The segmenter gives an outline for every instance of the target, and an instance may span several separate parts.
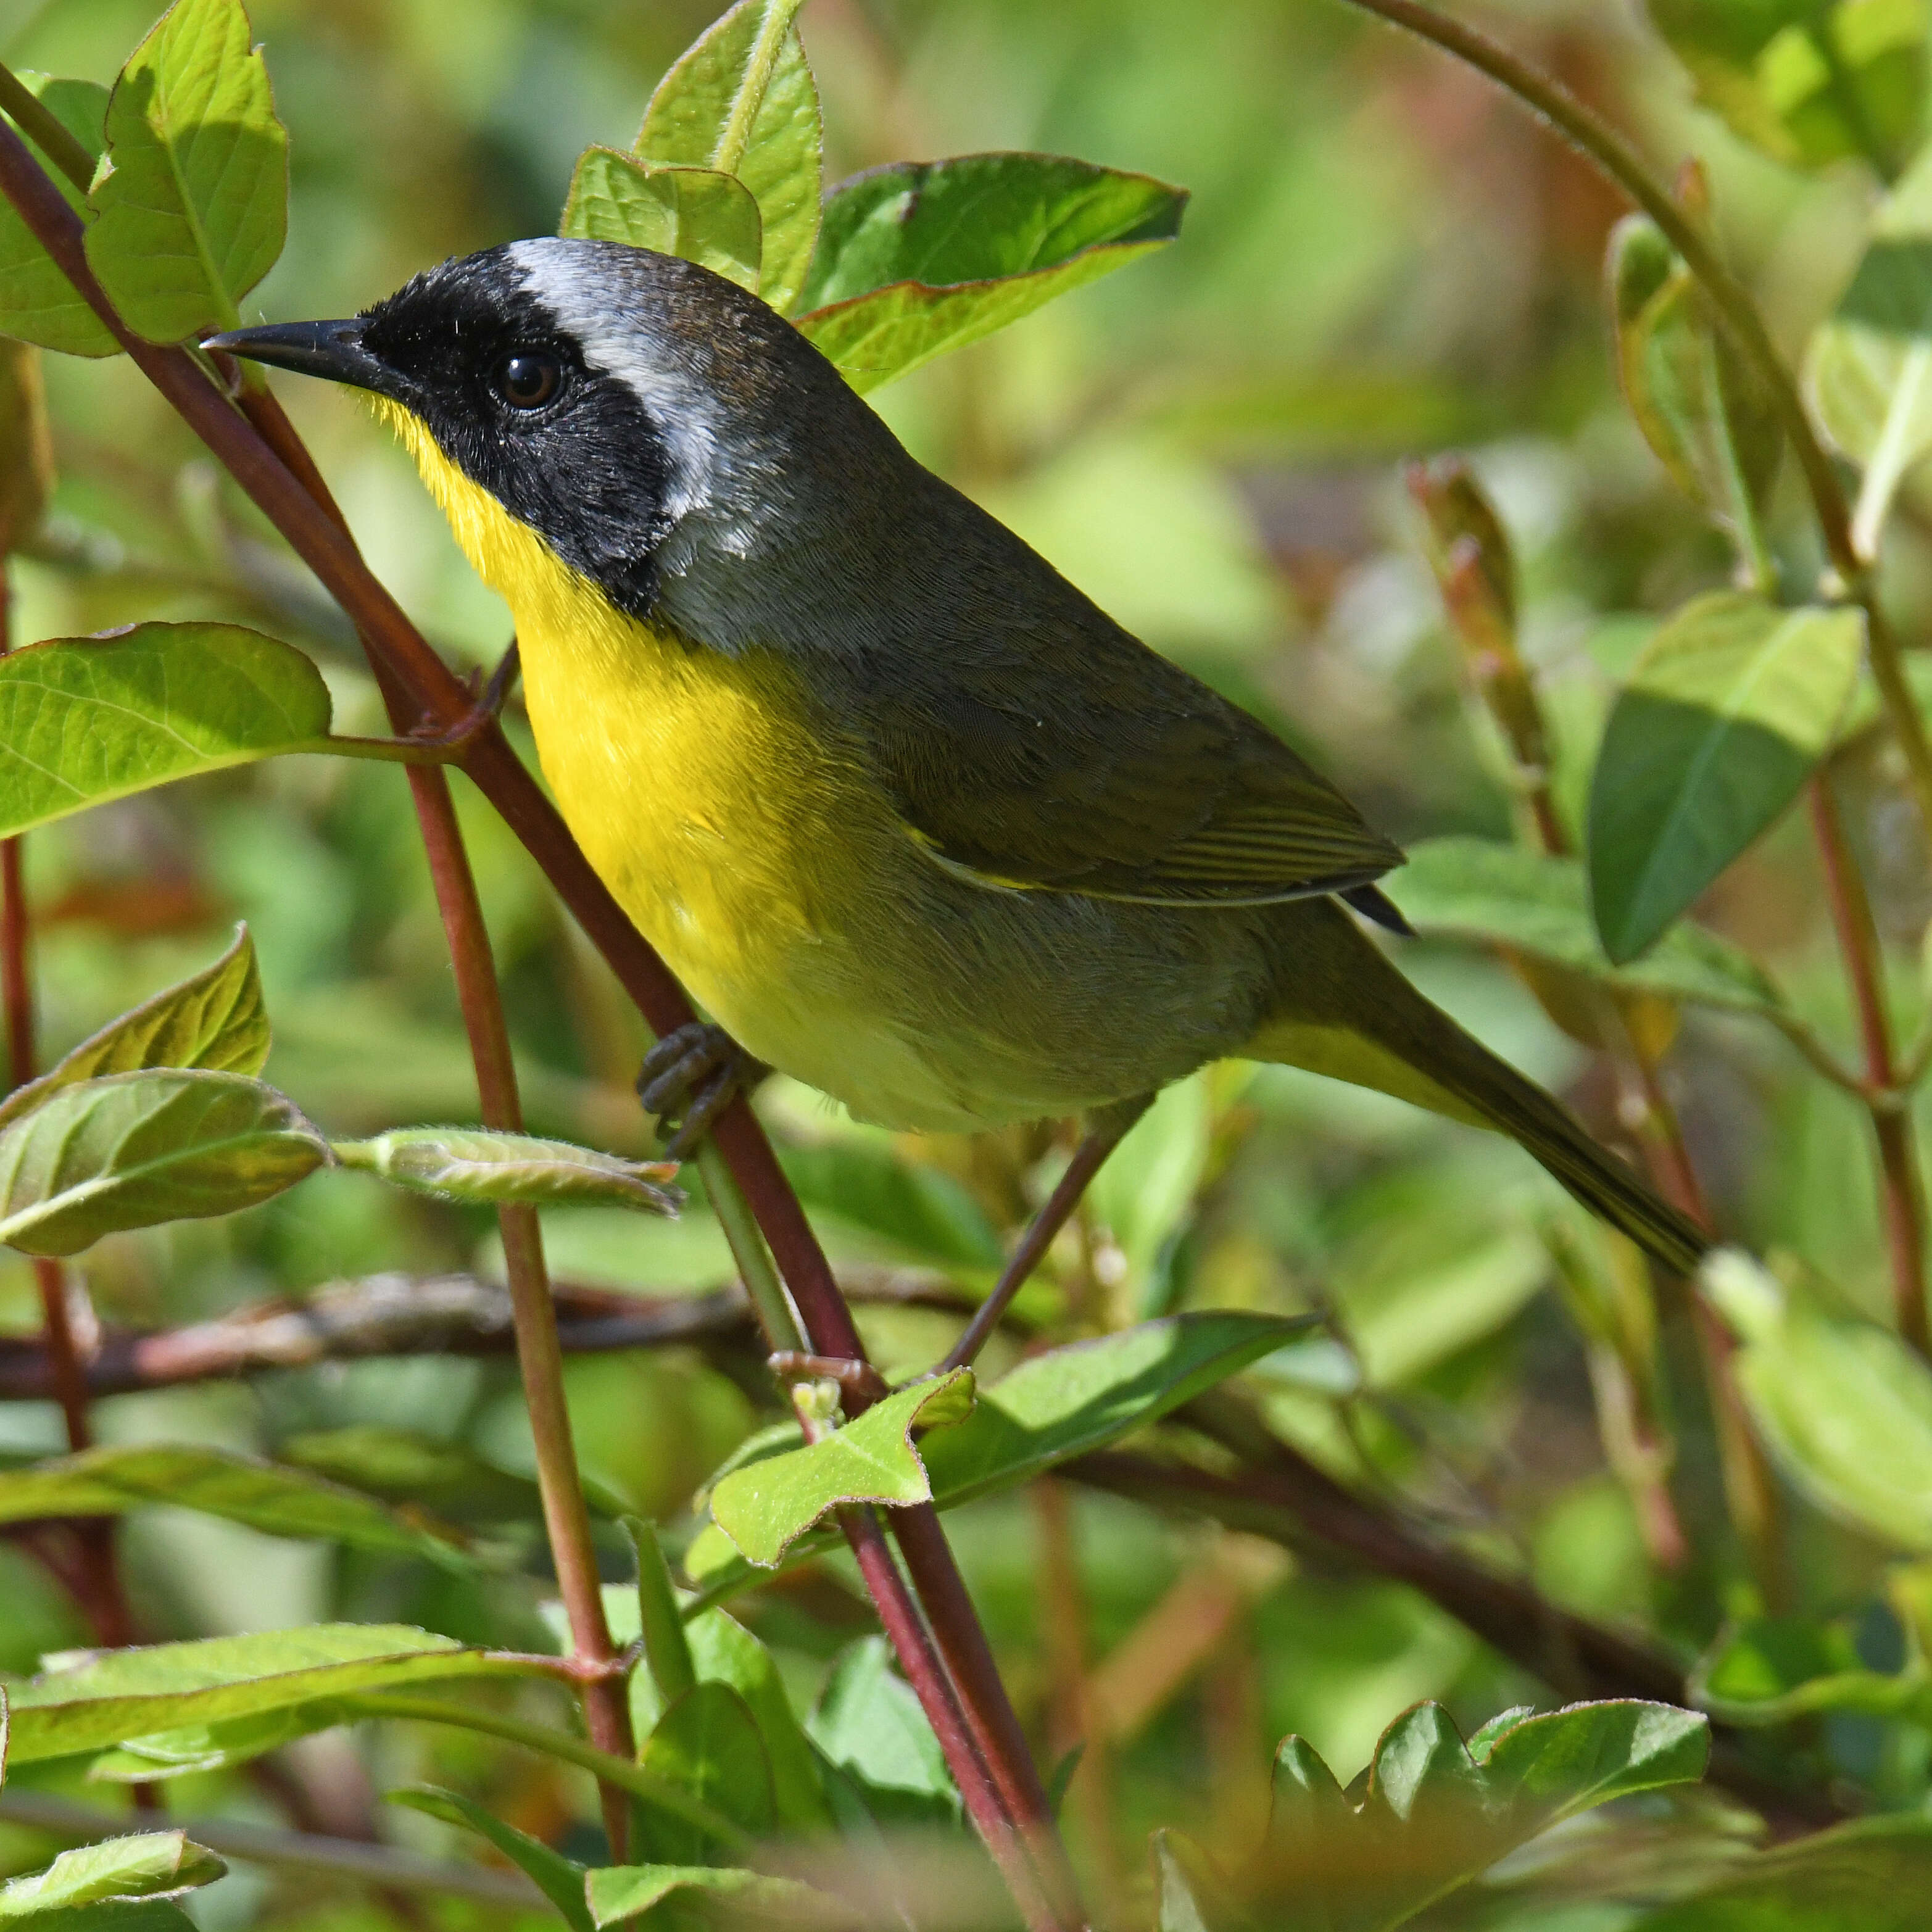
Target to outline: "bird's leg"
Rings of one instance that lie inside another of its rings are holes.
[[[644,1110],[658,1118],[661,1130],[674,1122],[676,1128],[664,1146],[667,1159],[684,1160],[739,1093],[750,1090],[769,1071],[716,1024],[694,1020],[658,1039],[645,1056],[637,1082],[638,1094]]]
[[[882,1400],[891,1390],[877,1368],[868,1362],[793,1351],[776,1352],[768,1359],[768,1366],[776,1379],[786,1384],[802,1381],[828,1380],[836,1384],[844,1394],[858,1394],[868,1401]]]
[[[1048,1200],[1032,1220],[989,1296],[976,1312],[955,1346],[934,1372],[942,1375],[972,1363],[1022,1287],[1073,1213],[1095,1174],[1154,1097],[1148,1093],[1095,1110],[1088,1116],[1087,1131],[1068,1166]]]
[[[505,705],[520,667],[518,642],[514,638],[480,691],[473,686],[472,707],[461,718],[448,724],[421,726],[407,734],[410,742],[460,752],[494,724]]]

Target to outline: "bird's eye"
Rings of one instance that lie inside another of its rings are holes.
[[[562,371],[556,358],[539,352],[517,351],[504,358],[496,371],[496,386],[500,395],[513,409],[530,411],[542,406],[555,395],[561,382]]]

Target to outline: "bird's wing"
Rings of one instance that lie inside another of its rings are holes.
[[[932,676],[908,682],[904,666],[872,682],[862,709],[871,758],[912,833],[938,861],[989,885],[1054,889],[1104,898],[1167,903],[1258,903],[1343,890],[1364,884],[1401,862],[1400,850],[1369,826],[1348,800],[1258,722],[1110,624],[1102,632],[1004,640],[1006,648],[947,654]]]

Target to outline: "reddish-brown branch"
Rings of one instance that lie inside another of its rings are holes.
[[[1922,1355],[1932,1354],[1932,1330],[1928,1330],[1924,1250],[1926,1203],[1912,1118],[1897,1088],[1897,1071],[1884,987],[1882,958],[1863,878],[1845,835],[1828,772],[1820,772],[1810,787],[1810,810],[1834,928],[1856,1005],[1864,1055],[1868,1113],[1879,1156],[1882,1213],[1892,1272],[1895,1318],[1900,1334]]]
[[[87,265],[80,221],[12,129],[0,123],[0,190],[137,366],[218,458],[338,601],[424,722],[452,726],[467,712],[467,695],[364,564],[346,534],[320,511],[297,475],[217,390],[186,351],[147,344],[127,332]],[[680,988],[592,871],[562,822],[497,730],[488,730],[467,748],[463,767],[530,850],[655,1030],[662,1036],[694,1017]],[[858,1355],[857,1339],[825,1257],[754,1117],[741,1098],[715,1123],[712,1133],[759,1223],[818,1352]],[[1002,1761],[1018,1730],[937,1520],[907,1562],[978,1736],[1009,1788],[1039,1790],[1033,1765]],[[1052,1833],[1043,1796],[1024,1824],[1037,1835]],[[878,1580],[890,1592],[903,1589],[896,1569]],[[907,1619],[896,1606],[891,1618],[903,1629]]]

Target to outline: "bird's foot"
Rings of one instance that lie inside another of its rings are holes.
[[[470,682],[471,706],[462,717],[446,725],[418,727],[408,734],[410,742],[434,747],[458,757],[497,722],[520,667],[519,646],[514,639],[486,682],[479,686],[473,674]]]
[[[721,1026],[694,1020],[656,1041],[645,1057],[636,1084],[644,1110],[658,1118],[660,1131],[675,1125],[664,1150],[667,1158],[680,1161],[686,1157],[736,1095],[754,1087],[768,1070],[738,1046]]]
[[[773,1352],[767,1364],[776,1378],[788,1387],[801,1382],[828,1381],[836,1384],[843,1395],[856,1395],[869,1402],[880,1400],[892,1391],[874,1364],[864,1360],[790,1351]]]

